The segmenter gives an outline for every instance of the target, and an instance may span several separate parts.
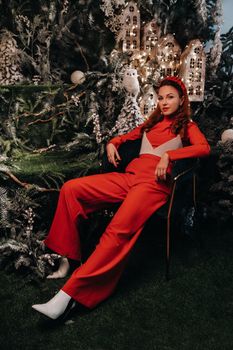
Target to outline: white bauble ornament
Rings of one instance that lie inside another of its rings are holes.
[[[81,71],[77,71],[79,70],[75,71],[71,74],[71,79],[72,83],[77,84],[82,84],[85,80],[85,74]]]
[[[228,129],[224,131],[223,132],[221,136],[221,140],[223,143],[229,140],[232,140],[233,142],[233,129]]]

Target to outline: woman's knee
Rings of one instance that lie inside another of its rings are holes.
[[[60,192],[64,194],[67,193],[72,192],[75,188],[76,192],[81,185],[81,183],[80,179],[73,179],[66,181],[62,186]]]

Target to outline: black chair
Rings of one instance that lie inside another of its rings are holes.
[[[166,219],[166,279],[169,279],[170,266],[171,238],[171,226],[172,222],[178,220],[176,219],[181,217],[182,222],[180,226],[180,230],[185,231],[184,227],[187,216],[191,209],[193,213],[193,218],[194,222],[196,219],[197,206],[196,201],[196,173],[198,166],[198,159],[183,159],[175,162],[172,172],[172,185],[170,197],[168,202],[157,211],[156,214]],[[190,230],[194,230],[195,222],[188,229]],[[188,232],[191,237],[194,233]]]
[[[194,158],[188,158],[176,161],[175,160],[171,175],[172,181],[171,195],[168,202],[158,210],[152,216],[156,215],[166,220],[166,279],[169,280],[171,249],[171,225],[174,218],[181,217],[183,226],[185,225],[186,216],[191,208],[195,214],[196,212],[196,171],[198,167],[198,159]],[[102,172],[110,172],[114,171],[123,172],[130,161],[136,157],[138,157],[141,145],[141,138],[133,141],[127,141],[120,146],[118,151],[121,157],[121,161],[116,169],[111,163],[109,163],[105,152],[102,159]]]

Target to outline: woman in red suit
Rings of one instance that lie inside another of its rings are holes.
[[[116,168],[121,160],[117,149],[124,141],[142,138],[142,144],[139,157],[133,159],[126,168],[125,173],[112,172],[112,173],[93,175],[68,181],[62,187],[55,216],[48,236],[45,241],[45,245],[62,256],[60,268],[47,278],[54,278],[65,277],[69,269],[69,259],[81,261],[81,255],[78,225],[80,218],[88,218],[88,214],[114,203],[122,203],[107,227],[94,251],[83,265],[77,268],[59,292],[51,300],[44,304],[33,305],[34,309],[51,318],[56,319],[75,306],[77,302],[91,309],[105,299],[113,292],[124,269],[129,254],[142,230],[145,223],[152,214],[167,201],[170,193],[169,175],[171,172],[173,161],[184,158],[208,156],[210,148],[206,139],[197,126],[191,119],[186,87],[178,77],[166,77],[161,83],[158,92],[158,106],[148,120],[127,134],[116,136],[107,143],[107,153],[108,159]]]

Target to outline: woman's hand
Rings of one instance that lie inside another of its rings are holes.
[[[162,180],[166,180],[166,176],[167,170],[169,163],[169,155],[166,153],[164,153],[161,158],[155,170],[155,177],[156,181]]]
[[[121,159],[117,150],[115,146],[111,143],[109,143],[108,145],[107,143],[106,149],[107,153],[108,161],[114,165],[116,167],[117,167],[119,162]]]

